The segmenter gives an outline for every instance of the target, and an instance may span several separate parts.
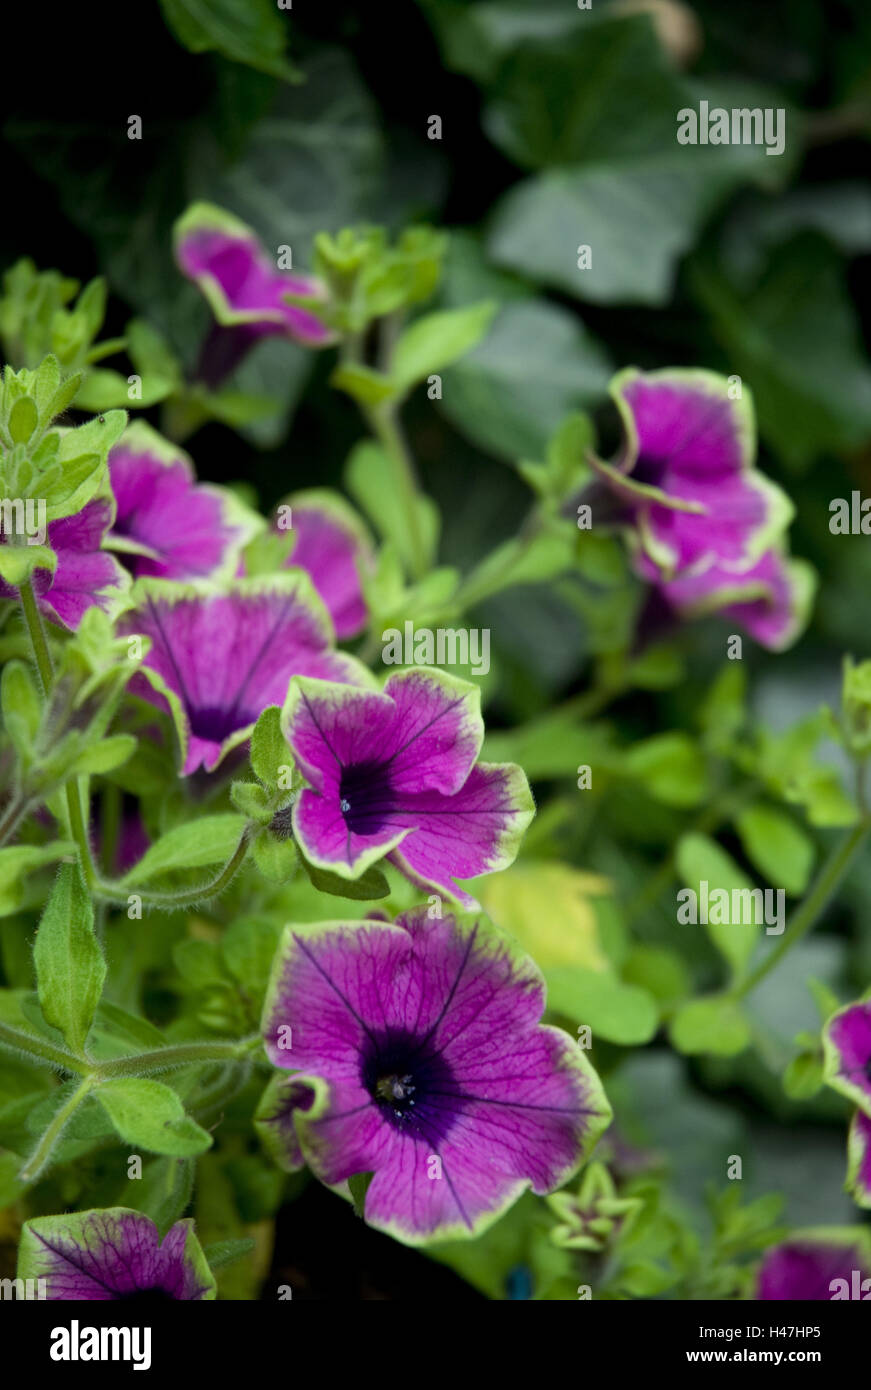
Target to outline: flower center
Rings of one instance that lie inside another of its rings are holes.
[[[189,710],[189,721],[192,734],[198,738],[217,743],[222,742],[248,721],[245,715],[225,707],[194,707]]]
[[[340,808],[347,827],[350,832],[361,835],[374,835],[381,831],[395,808],[395,802],[387,771],[382,763],[373,760],[349,765],[343,768],[339,788]]]
[[[371,1036],[361,1061],[361,1081],[384,1118],[394,1127],[417,1132],[430,1143],[439,1140],[447,1134],[463,1107],[457,1084],[449,1065],[425,1035],[419,1039],[404,1030],[395,1029]]]

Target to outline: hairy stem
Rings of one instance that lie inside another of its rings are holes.
[[[28,1182],[36,1178],[49,1161],[53,1152],[67,1124],[75,1111],[91,1092],[93,1084],[91,1078],[85,1078],[69,1098],[58,1110],[41,1137],[36,1147],[19,1174],[20,1180]]]

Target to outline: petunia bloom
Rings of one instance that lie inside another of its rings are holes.
[[[40,609],[45,616],[69,629],[76,629],[85,611],[94,604],[107,611],[114,599],[120,597],[128,581],[118,561],[102,547],[112,523],[114,508],[111,500],[101,497],[91,499],[79,513],[50,522],[47,527],[46,543],[54,552],[58,561],[54,570],[36,569],[32,577],[33,589]],[[0,579],[0,598],[16,597],[17,590]]]
[[[309,574],[333,621],[337,639],[343,640],[357,636],[367,624],[367,609],[361,582],[361,570],[374,569],[374,552],[371,540],[361,520],[339,494],[326,489],[311,489],[293,495],[286,499],[291,508],[292,528],[295,539],[287,565],[301,567]]]
[[[347,879],[355,879],[385,855],[418,885],[442,890],[464,902],[474,902],[453,881],[491,872],[511,864],[535,809],[526,776],[517,765],[476,763],[483,739],[479,688],[440,671],[409,668],[389,677],[382,691],[362,690],[305,677],[292,681],[282,713],[282,728],[308,786],[295,800],[292,825],[299,846],[309,862]]]
[[[825,1061],[825,1079],[828,1085],[853,1101],[866,1115],[871,1116],[871,997],[851,1004],[836,1012],[828,1021],[823,1031],[823,1042]]]
[[[131,592],[133,610],[124,614],[119,625],[120,634],[148,636],[151,644],[140,671],[131,684],[131,691],[170,713],[178,733],[183,776],[203,767],[211,772],[230,750],[247,739],[256,720],[268,705],[283,703],[292,675],[305,674],[336,681],[372,683],[371,675],[356,659],[332,649],[332,625],[307,576],[300,570],[266,578],[237,580],[219,592],[156,579],[138,580]]]
[[[687,574],[661,584],[660,591],[665,600],[682,617],[689,618],[716,612],[733,619],[761,645],[772,650],[783,650],[793,642],[805,625],[814,591],[814,573],[804,561],[789,558],[773,547],[747,569],[737,574],[716,563],[701,572]]]
[[[176,1221],[161,1241],[157,1226],[145,1215],[126,1207],[111,1208],[31,1219],[23,1225],[17,1274],[20,1279],[45,1279],[45,1299],[65,1301],[137,1301],[142,1303],[178,1300],[214,1300],[216,1285],[190,1219]]]
[[[287,301],[287,295],[323,298],[326,291],[317,279],[278,269],[249,226],[217,206],[202,202],[192,205],[175,225],[175,256],[182,273],[195,282],[208,301],[217,325],[201,361],[200,377],[213,386],[226,376],[254,343],[265,336],[282,336],[309,346],[320,346],[331,341],[333,334],[312,311]]]
[[[286,1097],[302,1156],[322,1182],[336,1187],[355,1175],[372,1174],[365,1198],[365,1220],[408,1244],[475,1235],[494,1221],[529,1187],[541,1194],[559,1187],[580,1165],[611,1117],[600,1083],[581,1048],[561,1030],[539,1023],[546,999],[538,967],[515,944],[479,923],[462,923],[449,915],[430,921],[427,908],[417,908],[392,923],[371,921],[288,928],[275,963],[265,1006],[263,1029],[267,1054],[276,1067],[292,1071],[297,1090]],[[280,1142],[275,1090],[260,1116]],[[300,1085],[311,1092],[306,1109],[300,1103]]]
[[[233,573],[239,552],[259,527],[259,520],[226,489],[197,482],[189,455],[165,440],[144,422],[135,422],[109,454],[110,481],[118,510],[107,542],[134,577],[153,576],[182,580]]]
[[[630,368],[616,375],[611,390],[624,424],[625,443],[615,465],[592,460],[600,475],[631,514],[639,547],[638,562],[642,575],[654,581],[672,579],[685,573],[699,573],[714,565],[740,574],[759,560],[785,528],[792,515],[791,503],[783,492],[754,469],[755,429],[752,409],[746,388],[738,399],[731,398],[727,379],[706,371],[669,369],[647,373]]]
[[[763,1301],[827,1301],[861,1298],[871,1292],[871,1254],[867,1233],[860,1228],[820,1228],[798,1233],[767,1251],[758,1272],[756,1297]]]

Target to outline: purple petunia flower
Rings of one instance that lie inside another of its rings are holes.
[[[146,635],[152,643],[130,690],[171,714],[178,734],[183,776],[202,766],[211,772],[227,753],[249,737],[253,724],[267,706],[283,702],[292,675],[303,674],[356,683],[372,683],[370,672],[352,657],[331,649],[332,627],[307,575],[300,570],[270,578],[236,580],[220,593],[152,578],[138,581],[130,593],[134,608],[122,616],[119,633]]]
[[[474,901],[458,888],[453,878],[472,878],[510,865],[535,809],[525,773],[517,765],[476,763],[483,739],[479,688],[436,670],[407,669],[390,676],[382,691],[355,689],[318,680],[294,679],[282,712],[282,728],[308,786],[297,798],[293,812],[293,829],[301,849],[311,863],[351,880],[386,855],[418,885],[441,889],[469,904]]]
[[[782,539],[794,511],[784,492],[754,468],[755,428],[752,405],[746,388],[733,400],[727,379],[708,371],[668,369],[647,373],[631,368],[618,374],[610,387],[625,428],[624,446],[614,465],[591,459],[613,503],[595,509],[632,528],[636,569],[655,589],[672,615],[687,617],[721,610],[743,625],[763,645],[779,650],[794,640],[805,621],[814,589],[810,567],[784,557]]]
[[[688,574],[662,584],[659,589],[666,602],[682,617],[693,617],[716,611],[737,621],[760,645],[773,650],[780,650],[790,645],[805,625],[814,590],[813,570],[804,562],[784,556],[779,550],[770,549],[745,571],[736,573],[716,564],[697,574]]]
[[[69,629],[77,628],[85,611],[94,604],[107,611],[114,598],[120,597],[128,581],[123,570],[114,557],[101,548],[112,522],[114,507],[109,499],[98,497],[88,502],[79,513],[50,522],[46,529],[46,543],[55,553],[57,560],[55,570],[37,569],[32,576],[33,589],[41,611],[50,619]],[[17,590],[0,579],[0,598],[16,597]]]
[[[852,1195],[855,1202],[863,1208],[871,1208],[871,1117],[861,1110],[857,1110],[854,1114],[849,1133],[848,1144],[848,1168],[845,1187]]]
[[[333,621],[337,638],[343,640],[359,635],[367,623],[367,608],[362,589],[360,570],[374,570],[374,552],[371,540],[361,520],[339,494],[326,489],[311,489],[293,495],[285,500],[291,506],[294,546],[286,565],[302,567],[309,574]]]
[[[233,572],[239,552],[259,527],[259,521],[228,490],[196,482],[193,467],[188,455],[166,441],[144,422],[135,422],[109,454],[110,480],[118,511],[107,541],[134,577],[155,576],[183,580]]]
[[[871,1116],[871,997],[849,1005],[835,1013],[827,1022],[823,1031],[823,1042],[825,1062],[824,1076],[827,1084],[853,1101],[866,1115]]]
[[[538,968],[515,944],[478,924],[462,924],[451,916],[429,921],[427,908],[417,908],[395,922],[327,923],[305,928],[288,927],[273,969],[262,1025],[267,1053],[277,1067],[294,1070],[295,1091],[285,1094],[302,1154],[319,1179],[334,1187],[359,1174],[373,1174],[365,1199],[366,1221],[408,1244],[474,1235],[496,1220],[528,1186],[539,1194],[558,1188],[577,1168],[611,1118],[608,1103],[584,1052],[561,1030],[540,1025],[545,990]],[[271,1086],[258,1123],[272,1128],[272,1144],[281,1143],[280,1089]],[[303,1108],[301,1085],[311,1093]]]
[[[625,426],[625,448],[614,466],[593,460],[601,476],[631,512],[640,549],[639,568],[651,580],[671,579],[685,572],[699,572],[715,564],[740,573],[761,557],[787,525],[793,511],[786,495],[752,467],[755,445],[753,410],[745,390],[739,400],[729,398],[727,379],[706,371],[667,369],[644,374],[631,367],[617,374],[610,388]]]
[[[18,1277],[22,1279],[45,1279],[46,1300],[95,1301],[119,1300],[145,1302],[215,1299],[216,1285],[190,1220],[177,1221],[161,1241],[157,1226],[142,1213],[122,1207],[30,1219],[23,1227],[19,1254]]]
[[[335,337],[313,312],[288,302],[286,295],[325,298],[326,291],[317,279],[277,269],[252,230],[237,218],[213,205],[201,202],[192,205],[176,224],[174,236],[176,260],[182,272],[196,283],[208,301],[217,324],[205,347],[198,376],[214,387],[234,368],[253,344],[265,336],[282,336],[309,346],[323,346]]]
[[[863,1297],[871,1291],[871,1281],[862,1290],[862,1285],[871,1273],[871,1255],[867,1233],[860,1228],[820,1228],[796,1234],[767,1252],[759,1269],[756,1298],[765,1301],[829,1301]]]

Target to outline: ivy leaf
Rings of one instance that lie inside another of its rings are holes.
[[[81,1054],[99,1002],[106,974],[106,963],[94,931],[94,913],[90,897],[85,888],[77,865],[63,865],[38,927],[34,953],[39,1001],[46,1020],[61,1031],[70,1047],[76,1054]]]
[[[295,71],[285,58],[285,28],[280,14],[269,0],[190,0],[160,0],[165,20],[180,43],[191,52],[198,53],[213,51],[232,61],[287,80],[295,78]]]

